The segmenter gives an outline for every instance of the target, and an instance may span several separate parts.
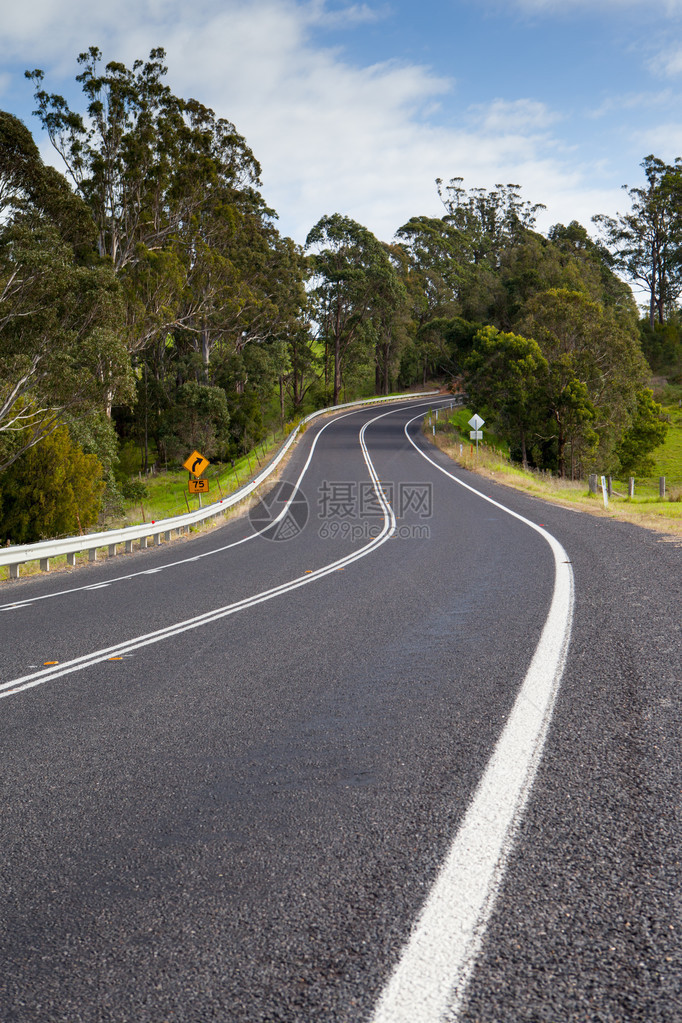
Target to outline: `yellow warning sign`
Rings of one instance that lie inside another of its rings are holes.
[[[210,464],[209,460],[198,451],[194,451],[183,464],[184,468],[197,477],[201,475]]]
[[[188,482],[189,493],[205,493],[209,492],[209,479],[191,479]]]

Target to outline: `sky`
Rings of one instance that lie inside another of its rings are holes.
[[[412,216],[444,214],[434,180],[462,176],[465,187],[493,188],[498,182],[520,184],[523,199],[547,206],[538,218],[539,230],[577,219],[595,235],[592,215],[627,210],[629,202],[621,187],[643,184],[642,161],[650,152],[671,163],[682,151],[682,0],[268,0],[51,0],[0,0],[0,108],[17,115],[31,128],[47,161],[59,165],[35,118],[31,83],[24,78],[25,69],[42,68],[46,90],[64,95],[75,110],[84,108],[77,82],[77,54],[96,44],[106,59],[130,64],[159,45],[167,51],[168,83],[178,96],[194,97],[234,123],[262,165],[263,197],[278,212],[280,231],[303,244],[310,228],[324,215],[339,212],[367,226],[385,242]]]

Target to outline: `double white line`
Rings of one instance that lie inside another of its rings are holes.
[[[307,585],[368,555],[386,542],[396,531],[395,515],[384,494],[365,442],[365,433],[368,427],[379,420],[403,409],[399,408],[385,412],[368,421],[359,432],[360,447],[384,515],[383,525],[378,535],[363,547],[321,568],[254,595],[153,632],[138,636],[42,670],[0,684],[0,699],[34,688],[115,657],[120,657],[139,649],[211,623]],[[317,442],[323,431],[344,416],[330,421],[315,437],[310,453],[294,487],[291,497],[276,519],[267,525],[268,530],[286,513],[310,464]],[[244,543],[250,536],[234,544]],[[433,401],[419,404],[432,405]],[[346,415],[357,414],[357,410]]]

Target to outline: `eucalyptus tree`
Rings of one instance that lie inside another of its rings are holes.
[[[107,258],[122,281],[126,297],[130,352],[142,349],[154,335],[195,319],[196,307],[186,302],[188,279],[211,243],[205,238],[206,211],[226,202],[242,189],[258,186],[260,168],[246,142],[232,124],[195,100],[184,100],[174,95],[163,79],[167,72],[163,48],[152,49],[148,61],[136,60],[130,68],[112,60],[102,69],[102,53],[92,46],[77,59],[82,71],[77,76],[86,100],[85,113],[73,111],[63,97],[43,90],[44,73],[39,69],[25,73],[36,84],[36,112],[65,165],[67,174],[91,210],[97,229],[97,244],[100,255]]]
[[[460,297],[463,285],[468,276],[468,254],[466,240],[458,229],[445,219],[419,216],[413,217],[396,232],[396,241],[405,251],[407,257],[404,278],[412,302],[415,321],[419,327],[435,317],[454,316],[460,312]]]
[[[490,326],[480,330],[476,336],[473,351],[466,363],[466,385],[470,402],[488,418],[494,418],[495,428],[511,445],[520,447],[522,466],[528,467],[528,447],[544,429],[543,410],[548,370],[548,364],[536,341],[510,332],[501,332]]]
[[[614,449],[624,431],[628,428],[636,411],[637,395],[647,380],[648,368],[641,352],[635,309],[624,310],[602,305],[583,291],[558,288],[536,295],[528,302],[526,316],[520,327],[525,335],[536,340],[548,365],[548,385],[546,401],[556,445],[556,466],[561,476],[566,475],[569,452],[574,466],[580,461],[583,468],[598,451],[603,466],[615,465]]]
[[[389,327],[379,325],[381,317],[386,315],[386,302],[401,294],[399,278],[386,250],[369,230],[352,219],[337,213],[323,218],[309,231],[306,244],[309,254],[312,287],[311,294],[314,316],[325,344],[325,358],[330,351],[333,364],[332,404],[338,403],[342,385],[343,373],[350,363],[369,359],[380,332]]]
[[[518,184],[496,184],[495,189],[490,191],[480,187],[467,190],[463,186],[463,177],[454,177],[444,186],[442,179],[437,179],[438,192],[446,211],[445,220],[461,233],[469,260],[475,265],[485,264],[493,269],[498,265],[501,251],[522,240],[526,231],[531,230],[535,227],[537,213],[545,207],[541,204],[533,204],[521,198]]]
[[[115,393],[128,394],[130,383],[129,359],[121,340],[122,301],[119,286],[110,267],[101,264],[87,242],[95,240],[91,221],[83,201],[74,195],[55,170],[45,168],[29,132],[16,118],[0,112],[0,364],[0,470],[8,466],[70,418],[105,408]]]
[[[633,188],[624,185],[631,202],[630,211],[611,217],[599,214],[592,219],[601,227],[605,245],[611,253],[614,266],[632,282],[645,290],[648,296],[649,322],[652,330],[656,322],[663,324],[669,311],[673,309],[682,289],[682,164],[679,158],[672,167],[650,154],[642,163],[646,179],[646,186]]]

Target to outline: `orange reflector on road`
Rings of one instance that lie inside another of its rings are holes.
[[[43,665],[48,666],[55,665],[59,663],[58,661],[47,661],[43,663],[45,664]]]

